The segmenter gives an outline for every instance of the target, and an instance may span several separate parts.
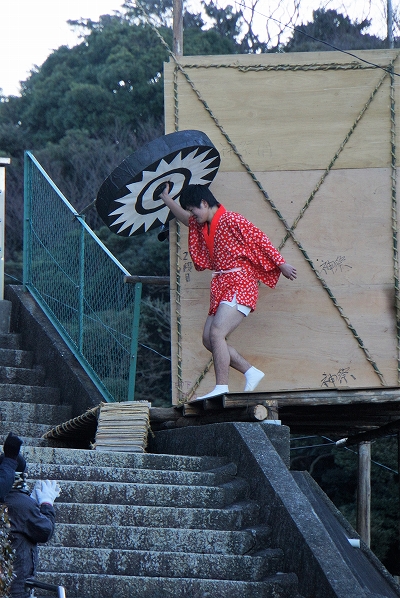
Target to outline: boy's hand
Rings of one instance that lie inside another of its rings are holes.
[[[282,273],[287,279],[291,280],[295,280],[297,277],[297,273],[296,268],[295,268],[289,264],[285,263],[279,266],[280,269]]]
[[[169,182],[166,182],[164,189],[160,195],[159,197],[165,202],[167,200],[172,198],[169,196],[170,186]]]

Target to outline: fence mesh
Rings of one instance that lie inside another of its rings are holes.
[[[25,165],[25,194],[24,283],[45,311],[107,400],[125,401],[134,397],[128,397],[129,377],[132,365],[131,358],[132,327],[135,299],[135,285],[124,283],[124,275],[129,274],[123,266],[116,261],[51,181],[32,155],[27,151]]]

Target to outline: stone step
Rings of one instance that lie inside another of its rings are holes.
[[[71,408],[68,406],[31,403],[22,403],[7,401],[0,401],[0,418],[2,421],[15,422],[21,421],[27,423],[39,423],[48,425],[50,427],[66,421],[71,418]]]
[[[27,368],[32,368],[33,360],[33,352],[16,349],[10,349],[0,348],[0,366],[7,366]]]
[[[169,597],[178,598],[216,598],[300,598],[297,590],[298,584],[297,575],[290,573],[280,573],[272,576],[261,582],[249,582],[226,580],[215,580],[166,577],[168,578],[152,577],[98,575],[51,572],[39,572],[37,576],[38,580],[58,585],[63,585],[66,589],[67,598],[165,598]]]
[[[168,552],[92,548],[51,547],[47,546],[40,547],[39,561],[41,571],[58,571],[62,573],[82,573],[82,563],[87,563],[86,572],[95,575],[191,578],[219,580],[259,581],[280,571],[283,566],[283,551],[271,549],[263,552],[263,556],[254,556],[211,554],[193,554],[186,552]]]
[[[247,498],[248,488],[247,483],[240,479],[235,480],[217,487],[201,486],[166,485],[156,484],[129,484],[110,482],[90,482],[90,484],[80,481],[60,481],[62,502],[108,504],[124,504],[148,506],[168,506],[214,508],[222,508],[235,502]]]
[[[10,384],[18,384],[34,386],[42,386],[45,379],[45,370],[40,366],[36,366],[33,368],[13,367],[0,365],[0,382]]]
[[[222,530],[239,530],[249,526],[260,517],[260,510],[258,505],[252,501],[237,503],[225,509],[190,508],[169,506],[163,507],[155,506],[100,504],[79,504],[58,502],[63,500],[62,494],[55,503],[56,517],[57,524],[62,523],[101,525],[110,523],[115,526],[132,526],[154,528],[165,528],[169,527],[189,529]]]
[[[32,442],[37,442],[41,437],[45,433],[50,429],[50,425],[44,424],[26,423],[22,421],[15,422],[11,421],[0,422],[0,444],[2,446],[7,435],[11,431],[20,437],[23,442],[21,450],[23,453],[26,445]],[[0,405],[1,407],[1,400]]]
[[[92,450],[53,448],[26,446],[23,453],[29,463],[48,463],[79,466],[87,466],[144,469],[187,471],[205,471],[214,469],[227,464],[228,460],[224,458],[203,456],[197,457],[148,453],[107,452]]]
[[[237,469],[236,465],[232,463],[207,472],[142,469],[66,465],[61,464],[29,463],[29,477],[36,479],[53,479],[60,480],[93,481],[145,484],[157,484],[203,486],[216,486],[232,480],[236,475]]]
[[[25,436],[18,434],[23,441],[22,449],[21,450],[24,455],[28,447],[35,447],[54,448],[54,447],[67,449],[71,446],[71,442],[67,439],[63,440],[57,439],[44,439],[37,436]],[[52,427],[48,425],[43,425],[43,428],[47,431]],[[87,442],[84,442],[85,449],[87,446]],[[17,428],[18,422],[13,425]],[[75,447],[76,446],[77,442],[74,442]],[[14,430],[14,428],[11,429]]]
[[[3,333],[5,334],[0,334],[0,347],[6,349],[20,349],[21,341],[21,335],[18,333]]]
[[[0,383],[0,401],[10,401],[24,403],[59,404],[60,391],[57,388],[41,386],[32,386],[21,384],[12,384]]]
[[[213,530],[152,527],[124,526],[116,526],[113,521],[108,525],[90,525],[68,524],[61,523],[57,520],[55,532],[48,546],[69,547],[106,548],[147,551],[155,551],[243,555],[267,547],[270,540],[270,529],[265,526],[256,527],[243,530]]]

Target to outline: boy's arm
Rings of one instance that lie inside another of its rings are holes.
[[[179,221],[186,226],[189,226],[189,221],[190,213],[182,208],[179,203],[175,202],[169,194],[169,185],[167,182],[163,191],[159,196]]]

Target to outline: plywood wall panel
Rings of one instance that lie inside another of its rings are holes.
[[[260,71],[242,72],[235,68],[216,68],[213,64],[229,64],[232,60],[246,67],[286,64],[295,65],[352,62],[341,54],[330,53],[221,57],[184,57],[181,65],[192,65],[186,72],[268,195],[269,202],[252,179],[181,73],[178,73],[178,129],[202,129],[221,152],[221,169],[210,189],[229,210],[238,211],[266,232],[276,247],[282,245],[287,226],[291,227],[315,190],[321,185],[294,230],[294,238],[286,239],[281,251],[287,261],[298,268],[298,281],[291,282],[282,277],[274,290],[261,286],[258,307],[232,336],[232,342],[249,361],[267,372],[258,389],[268,391],[338,387],[374,387],[382,385],[398,386],[396,319],[394,295],[393,214],[391,155],[391,133],[393,110],[389,77],[381,69],[296,71]],[[201,343],[202,328],[208,311],[210,272],[195,272],[187,251],[187,230],[182,225],[178,261],[172,223],[171,256],[174,402],[184,399],[187,394],[203,394],[215,386],[212,366],[205,374],[211,356]],[[166,65],[166,114],[167,132],[174,131],[173,65]],[[396,55],[395,51],[359,52],[365,59],[386,67]],[[331,162],[381,78],[382,84],[335,161]],[[243,377],[232,371],[229,388],[233,391],[243,390]],[[180,283],[177,304],[176,277],[178,263]],[[395,98],[400,106],[399,90],[395,88]],[[180,360],[176,349],[180,342],[182,347]],[[200,377],[202,381],[194,391],[193,386]],[[176,376],[180,362],[181,380]],[[210,67],[193,69],[193,64]]]
[[[387,166],[390,158],[387,142],[387,129],[390,125],[389,115],[390,105],[388,98],[389,76],[378,69],[355,71],[257,72],[235,73],[235,78],[230,69],[211,69],[191,68],[188,74],[212,112],[236,146],[246,162],[255,170],[289,170],[326,168],[332,157],[338,150],[381,78],[386,78],[367,111],[369,125],[357,128],[357,137],[361,137],[357,151],[347,158],[349,167],[358,168],[376,166]],[[190,128],[193,112],[198,113],[197,121],[200,128],[210,136],[224,157],[223,170],[236,171],[238,167],[236,158],[183,76],[179,74],[178,81],[180,128]],[[237,95],[238,87],[246,91]]]

